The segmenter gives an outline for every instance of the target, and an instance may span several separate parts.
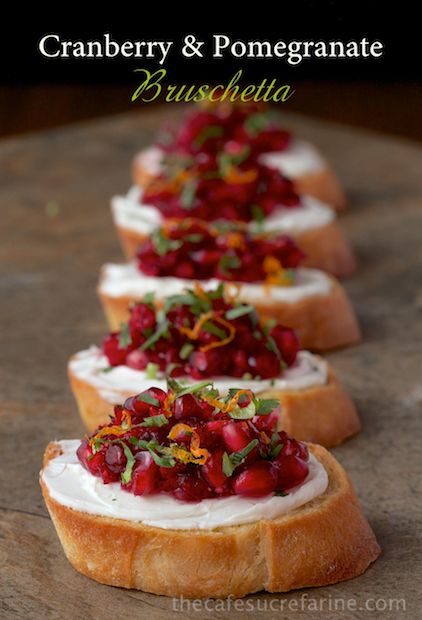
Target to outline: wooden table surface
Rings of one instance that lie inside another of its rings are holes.
[[[162,121],[179,113],[171,107],[135,115],[119,116],[0,143],[1,271],[2,367],[0,381],[1,406],[0,533],[0,617],[33,619],[166,618],[241,618],[245,611],[211,606],[179,610],[172,599],[100,585],[76,573],[65,558],[41,497],[37,481],[43,450],[49,440],[82,436],[84,431],[67,384],[66,362],[69,355],[99,340],[107,328],[94,292],[99,268],[104,261],[122,260],[109,212],[109,196],[126,190],[130,181],[130,160],[137,149],[149,142]],[[422,390],[422,147],[413,143],[286,114],[287,124],[322,147],[333,163],[349,193],[353,207],[341,218],[360,259],[360,272],[346,284],[362,324],[365,341],[361,345],[330,355],[330,359],[355,399],[363,421],[363,433],[334,452],[350,474],[383,550],[382,556],[362,577],[333,586],[276,596],[259,594],[249,597],[252,618],[416,618],[422,603],[419,559],[421,509],[420,442]],[[405,599],[406,611],[396,609],[389,599]],[[365,605],[378,606],[378,611],[367,611]],[[313,611],[318,604],[323,611]]]

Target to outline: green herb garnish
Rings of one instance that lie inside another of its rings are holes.
[[[230,274],[230,270],[239,268],[241,266],[241,262],[239,258],[235,255],[231,254],[225,254],[220,257],[219,263],[219,268],[223,274],[228,275]]]
[[[160,401],[154,397],[147,393],[143,393],[137,396],[137,400],[153,406],[158,407],[160,406]]]
[[[119,348],[125,348],[130,345],[132,341],[128,323],[121,323],[120,327],[119,342]]]
[[[163,414],[159,414],[159,415],[147,417],[143,419],[143,421],[140,425],[140,426],[149,428],[152,427],[160,427],[164,426],[168,424],[168,420],[166,416]]]
[[[135,459],[133,454],[129,447],[123,442],[119,442],[122,446],[127,460],[125,470],[122,472],[121,477],[122,482],[125,484],[129,483],[132,477],[132,473],[133,467],[135,463]]]
[[[158,340],[162,337],[168,337],[169,333],[168,331],[169,325],[167,320],[163,320],[158,326],[155,332],[141,345],[140,350],[143,351],[153,347]]]
[[[186,360],[194,349],[193,345],[189,343],[185,343],[182,347],[179,352],[179,356],[182,360]]]
[[[254,306],[248,305],[241,305],[227,311],[225,314],[225,318],[229,320],[238,318],[247,314],[249,314],[255,310]]]
[[[223,473],[228,477],[232,476],[235,469],[241,464],[242,464],[248,455],[258,444],[258,439],[254,439],[244,448],[240,451],[231,453],[230,456],[226,451],[223,455],[222,466],[223,464]]]
[[[154,379],[158,376],[157,375],[159,369],[159,365],[155,363],[151,362],[149,362],[146,367],[146,378],[150,379]]]
[[[198,148],[202,147],[205,142],[210,138],[219,137],[223,135],[223,127],[216,125],[207,125],[203,129],[193,141],[195,147]]]

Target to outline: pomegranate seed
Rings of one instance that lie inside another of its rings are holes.
[[[240,451],[247,446],[251,442],[251,438],[247,431],[247,425],[241,423],[232,421],[223,426],[222,432],[224,443],[226,447],[229,452],[235,452]]]
[[[114,473],[121,473],[125,469],[126,463],[126,459],[123,448],[119,445],[114,444],[107,447],[105,454],[105,461],[109,470]]]
[[[136,495],[141,495],[153,493],[155,490],[156,482],[158,478],[158,467],[151,456],[148,452],[142,451],[135,455],[136,463],[133,470],[131,484],[130,482],[131,491]]]
[[[302,483],[309,473],[309,466],[304,460],[292,455],[285,456],[282,454],[274,461],[274,465],[278,472],[278,476],[277,487],[283,490],[288,490]]]
[[[277,483],[277,471],[270,461],[260,461],[252,464],[234,478],[233,483],[233,490],[238,494],[256,497],[267,495],[276,489]]]
[[[192,394],[186,394],[175,399],[174,405],[174,418],[177,420],[197,416],[202,413],[197,400]]]
[[[290,367],[296,359],[300,347],[298,338],[296,334],[293,330],[284,327],[279,324],[271,329],[270,334],[276,343],[284,362]]]
[[[120,348],[119,343],[119,332],[114,332],[105,338],[103,345],[103,353],[107,358],[110,365],[113,366],[124,365],[126,361],[126,357],[128,352],[128,348]]]
[[[149,362],[148,355],[147,357],[146,353],[138,349],[135,349],[128,354],[126,360],[126,364],[127,366],[136,370],[141,370],[145,369]]]
[[[223,471],[222,467],[223,451],[220,449],[211,454],[205,464],[201,468],[201,474],[209,485],[217,491],[220,490],[222,491],[226,485],[228,480]]]

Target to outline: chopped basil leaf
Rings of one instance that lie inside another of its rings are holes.
[[[186,360],[189,356],[192,351],[193,351],[194,347],[193,345],[189,343],[185,343],[182,347],[179,352],[179,355],[182,360]]]
[[[270,119],[267,113],[263,112],[258,112],[253,114],[246,119],[244,126],[246,130],[249,135],[255,137],[263,130],[267,127]]]
[[[247,314],[249,314],[255,310],[254,306],[248,305],[241,305],[227,311],[225,314],[225,318],[229,320],[238,318]]]
[[[279,491],[277,491],[273,494],[276,496],[284,497],[289,495],[289,493],[281,490]]]
[[[159,368],[159,365],[155,363],[149,362],[146,367],[146,378],[151,379],[156,379]]]
[[[135,463],[135,459],[133,454],[129,447],[123,442],[124,441],[120,442],[122,446],[127,460],[125,470],[122,472],[121,477],[122,482],[125,484],[129,483],[132,477],[132,473],[133,467]]]
[[[168,424],[168,420],[164,414],[159,414],[159,415],[147,417],[143,419],[143,422],[139,425],[141,426],[150,428],[151,427],[160,427],[164,426]]]
[[[252,218],[253,216],[254,221],[260,224],[263,222],[265,218],[265,214],[262,208],[258,205],[255,204],[251,206]]]
[[[231,154],[224,152],[219,153],[217,160],[219,168],[220,174],[225,177],[231,167],[241,164],[248,156],[250,153],[250,149],[247,145],[243,150],[235,154]]]
[[[183,208],[188,210],[192,208],[194,203],[197,186],[197,180],[189,180],[185,182],[185,183],[180,194],[180,203]]]
[[[267,415],[273,411],[276,408],[280,406],[280,401],[275,399],[255,399],[256,409],[256,415]]]
[[[230,270],[238,268],[241,266],[241,262],[239,258],[235,255],[231,254],[225,254],[220,257],[219,263],[219,268],[223,274],[228,275]]]
[[[158,407],[160,406],[160,401],[146,392],[138,395],[136,399],[139,401],[144,402],[153,406]]]
[[[119,348],[125,348],[130,345],[132,341],[128,323],[121,323],[120,327],[119,342]]]
[[[204,331],[211,334],[216,336],[222,340],[226,338],[227,336],[226,332],[209,321],[207,321],[207,322],[203,324],[202,329]]]
[[[223,455],[223,472],[227,477],[231,476],[236,468],[237,467],[244,462],[249,453],[258,445],[258,439],[254,439],[244,448],[240,451],[231,453],[230,455],[225,452]]]
[[[142,303],[153,306],[155,301],[155,293],[153,292],[147,292],[142,299]]]
[[[194,243],[198,243],[202,241],[204,237],[203,234],[199,233],[193,233],[184,237],[185,240]]]
[[[157,229],[152,233],[151,238],[153,242],[156,251],[160,256],[164,255],[171,250],[176,250],[180,248],[183,244],[183,240],[174,240],[170,239],[164,235],[161,229]]]
[[[101,371],[101,372],[106,373],[110,372],[115,367],[111,366],[110,366],[103,368]]]
[[[282,449],[284,444],[282,443],[278,443],[271,447],[269,454],[270,457],[273,458],[277,458],[277,457],[280,453]]]
[[[202,147],[205,142],[210,138],[223,136],[223,127],[216,125],[207,125],[203,129],[193,141],[195,147],[198,148]]]
[[[158,325],[158,327],[154,333],[141,345],[140,350],[144,351],[152,347],[162,337],[168,336],[168,330],[169,326],[167,321],[164,321]]]

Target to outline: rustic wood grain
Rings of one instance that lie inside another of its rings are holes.
[[[42,502],[37,480],[43,449],[50,439],[76,437],[84,433],[68,388],[65,370],[68,355],[100,339],[106,328],[94,290],[100,263],[121,258],[109,211],[109,195],[126,190],[130,180],[129,165],[136,148],[148,143],[158,126],[171,115],[169,107],[138,115],[122,116],[0,143],[1,243],[0,247],[2,343],[0,434],[2,462],[0,473],[0,618],[36,618],[166,618],[170,617],[237,618],[246,614],[236,610],[174,610],[172,599],[101,586],[77,574],[66,561]],[[352,197],[353,207],[341,219],[360,257],[361,269],[346,285],[364,327],[363,345],[330,355],[330,359],[357,402],[363,422],[363,433],[334,452],[350,473],[384,553],[363,577],[331,587],[305,591],[309,598],[328,603],[332,598],[355,599],[359,608],[367,598],[405,598],[407,611],[301,611],[302,591],[280,596],[258,595],[251,597],[251,617],[344,618],[415,618],[422,603],[417,548],[420,543],[421,478],[419,473],[422,389],[421,377],[422,293],[422,148],[417,144],[288,115],[288,124],[321,146],[329,156]],[[297,601],[298,611],[260,611],[263,604]]]

